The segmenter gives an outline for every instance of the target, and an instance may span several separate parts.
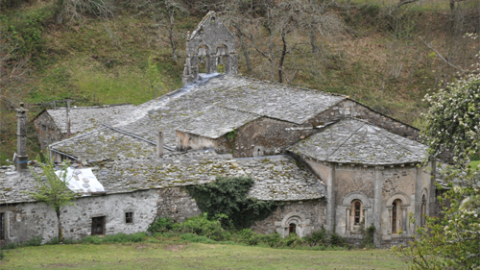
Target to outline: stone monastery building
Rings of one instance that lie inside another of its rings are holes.
[[[416,227],[423,225],[425,215],[434,215],[437,203],[435,199],[436,160],[424,165],[427,147],[419,142],[419,129],[377,112],[347,97],[244,77],[237,75],[237,58],[234,38],[214,12],[209,12],[196,29],[187,37],[187,58],[183,75],[184,87],[138,106],[131,105],[73,108],[70,112],[70,123],[66,119],[65,108],[43,111],[34,121],[42,147],[49,146],[49,155],[56,161],[71,160],[75,169],[72,179],[81,187],[74,206],[62,207],[61,222],[65,238],[77,239],[92,234],[132,233],[145,230],[158,217],[170,217],[179,222],[201,213],[196,203],[185,190],[184,186],[210,183],[217,176],[251,176],[255,183],[248,196],[267,201],[281,201],[286,203],[264,220],[257,222],[252,229],[263,234],[277,232],[284,237],[292,233],[304,236],[323,227],[339,234],[354,243],[361,240],[360,227],[374,225],[376,229],[375,244],[380,247],[402,243],[413,236]],[[26,110],[19,108],[17,171],[8,166],[0,168],[0,238],[5,243],[26,241],[39,235],[46,241],[57,235],[57,220],[54,210],[44,203],[36,202],[21,191],[35,190],[35,181],[26,166],[25,140]],[[89,171],[104,188],[97,188],[81,172]],[[226,73],[215,73],[222,62]],[[416,219],[415,225],[408,222],[410,212]],[[42,173],[38,167],[31,167],[38,173]],[[207,74],[201,74],[203,64]]]

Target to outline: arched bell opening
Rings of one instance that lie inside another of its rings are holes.
[[[228,49],[226,45],[222,44],[216,48],[216,71],[219,73],[229,73],[230,69],[228,54]]]
[[[198,73],[209,73],[208,70],[210,59],[208,52],[208,48],[206,45],[202,45],[198,47],[196,57],[197,55],[197,67]]]

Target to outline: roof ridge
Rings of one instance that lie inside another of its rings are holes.
[[[355,134],[362,128],[367,124],[365,122],[362,126],[355,131],[353,132],[352,133],[342,144],[337,147],[337,149],[331,153],[331,154],[327,156],[326,160],[327,160],[337,151]]]
[[[388,133],[393,134],[394,134],[384,129],[379,127],[382,134],[383,135],[393,142],[400,146],[402,148],[406,150],[417,157],[418,159],[422,158],[416,154],[415,153],[415,152],[411,150],[411,149],[407,147],[402,144],[401,144],[392,138],[390,137]],[[411,140],[407,138],[406,138],[404,139]]]

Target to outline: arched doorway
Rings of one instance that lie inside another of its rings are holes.
[[[289,235],[296,235],[296,224],[294,223],[290,223],[289,226]]]

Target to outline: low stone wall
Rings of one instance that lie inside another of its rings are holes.
[[[312,232],[319,230],[325,223],[326,200],[322,198],[322,199],[303,201],[295,201],[287,202],[276,210],[270,216],[263,220],[257,222],[251,227],[255,232],[263,234],[269,234],[277,232],[283,237],[288,236],[289,223],[295,223],[296,227],[296,234],[301,237],[308,235]]]

